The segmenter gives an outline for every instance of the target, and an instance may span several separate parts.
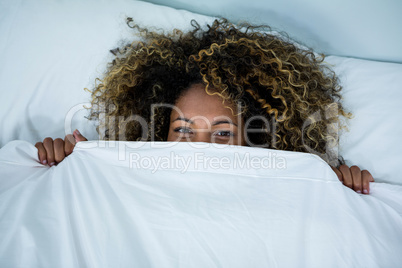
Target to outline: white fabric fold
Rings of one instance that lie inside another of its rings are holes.
[[[7,144],[0,151],[0,267],[397,267],[402,261],[402,186],[382,183],[371,183],[371,195],[361,195],[342,185],[330,167],[316,155],[246,147],[198,143],[100,142],[79,142],[74,152],[58,165],[51,168],[38,163],[36,147],[24,141],[15,141]]]

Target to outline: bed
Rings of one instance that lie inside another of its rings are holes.
[[[99,141],[94,125],[85,118],[91,95],[83,88],[91,88],[96,78],[101,76],[112,56],[108,51],[134,38],[124,19],[129,16],[141,25],[158,29],[190,29],[190,20],[195,19],[202,25],[215,18],[184,10],[140,1],[17,1],[5,0],[0,3],[0,156],[0,267],[400,267],[402,263],[402,100],[400,81],[402,66],[397,54],[393,60],[365,59],[337,54],[325,58],[342,80],[344,105],[353,115],[341,137],[339,151],[349,165],[356,165],[371,172],[374,177],[370,195],[361,195],[343,186],[327,164],[316,156],[310,154],[231,146],[198,144],[196,148],[186,144]],[[35,143],[47,137],[63,137],[78,128],[90,141],[77,144],[73,154],[52,168],[38,164]]]

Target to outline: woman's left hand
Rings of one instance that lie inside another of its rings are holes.
[[[352,189],[358,193],[369,194],[370,191],[369,186],[369,182],[374,182],[374,180],[372,176],[369,171],[365,170],[361,171],[359,167],[355,166],[351,166],[350,168],[346,165],[342,165],[338,168],[336,168],[332,167],[332,168],[337,175],[340,181],[346,186]]]

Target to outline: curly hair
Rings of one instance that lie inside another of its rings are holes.
[[[165,105],[155,106],[155,104],[167,104],[174,105],[179,97],[193,84],[204,83],[207,94],[212,94],[211,89],[222,98],[241,107],[241,115],[245,121],[257,115],[258,120],[253,120],[249,127],[260,131],[248,135],[248,145],[283,150],[315,153],[332,166],[337,166],[344,161],[337,158],[336,149],[339,140],[338,129],[342,126],[340,116],[349,117],[342,107],[340,92],[341,88],[334,72],[323,63],[324,55],[316,56],[313,51],[296,46],[287,36],[273,34],[268,26],[252,26],[248,24],[234,25],[223,19],[216,20],[210,25],[202,27],[195,21],[190,22],[193,28],[186,33],[176,29],[168,34],[146,29],[134,24],[132,19],[128,18],[127,23],[141,38],[141,42],[134,42],[112,51],[115,56],[114,60],[110,63],[104,76],[92,91],[92,104],[89,119],[98,121],[97,130],[106,140],[119,140],[136,141],[143,140],[166,141],[170,122],[170,108]]]

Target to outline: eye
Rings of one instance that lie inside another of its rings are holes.
[[[174,129],[174,132],[184,134],[193,134],[193,132],[190,128],[184,127],[178,127]]]
[[[217,131],[213,134],[216,136],[223,137],[231,137],[236,135],[231,131]]]

